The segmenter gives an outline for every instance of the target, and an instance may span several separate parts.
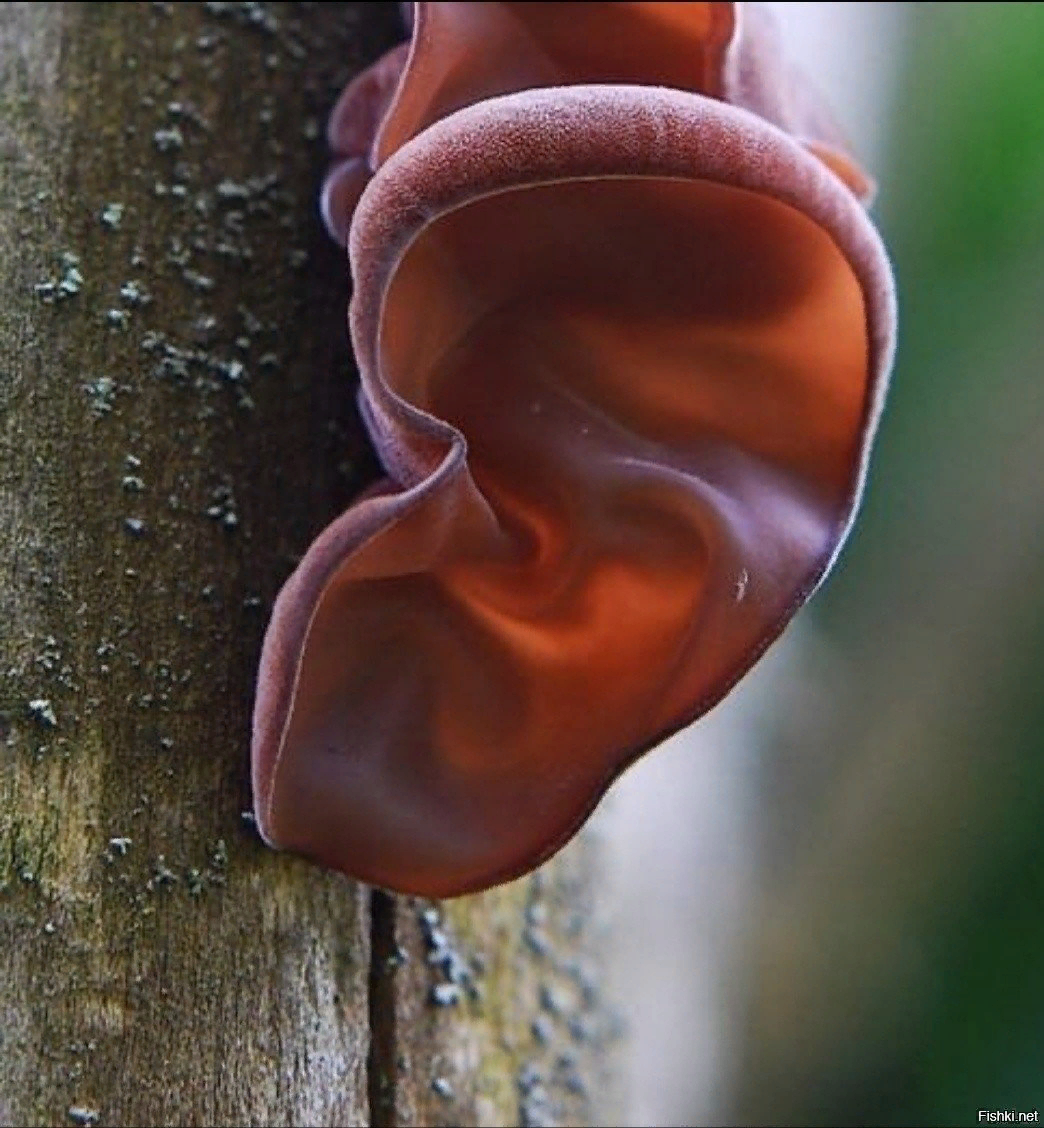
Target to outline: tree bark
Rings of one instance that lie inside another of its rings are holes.
[[[250,819],[247,750],[255,668],[268,607],[296,557],[376,470],[354,411],[346,333],[347,272],[342,254],[321,234],[314,201],[324,165],[324,116],[344,81],[396,39],[396,4],[0,4],[0,513],[6,550],[0,560],[0,1121],[9,1124],[293,1124],[582,1123],[613,1114],[605,1099],[613,1021],[597,987],[601,930],[593,892],[597,847],[582,840],[534,878],[442,907],[377,893],[261,846]]]

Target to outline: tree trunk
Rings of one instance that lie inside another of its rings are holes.
[[[374,892],[260,845],[250,819],[247,753],[254,673],[268,606],[298,553],[375,471],[354,411],[346,333],[347,272],[342,254],[321,235],[314,200],[324,164],[324,116],[344,81],[397,38],[395,4],[0,4],[0,512],[6,549],[0,561],[0,1121],[10,1124],[397,1124],[587,1122],[612,1113],[601,1097],[611,1021],[597,987],[599,924],[592,897],[596,849],[582,840],[534,878],[441,907]]]

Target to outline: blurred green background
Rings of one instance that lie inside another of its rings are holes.
[[[758,892],[747,924],[742,1016],[729,1118],[747,1124],[975,1125],[979,1108],[1044,1112],[1044,3],[920,3],[906,5],[897,95],[876,214],[897,266],[901,319],[898,361],[861,519],[839,569],[808,612],[819,645],[806,671],[821,691],[794,695],[765,748]]]

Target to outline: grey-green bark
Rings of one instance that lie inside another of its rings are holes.
[[[374,470],[354,412],[344,318],[348,282],[343,257],[321,234],[313,201],[324,164],[323,118],[343,81],[394,39],[394,4],[0,4],[0,705],[0,1121],[5,1123],[220,1124],[504,1123],[595,1119],[609,1019],[596,984],[598,937],[591,895],[594,847],[582,843],[536,877],[444,909],[386,897],[261,846],[249,819],[247,754],[254,673],[268,606],[294,559]]]

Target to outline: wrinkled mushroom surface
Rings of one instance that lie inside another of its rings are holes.
[[[361,375],[360,407],[388,476],[320,534],[279,595],[264,643],[255,712],[253,770],[257,822],[266,840],[377,885],[438,897],[481,889],[531,869],[570,838],[612,780],[640,754],[717,702],[784,627],[831,567],[854,515],[891,360],[895,306],[888,260],[859,200],[871,184],[842,149],[834,126],[780,61],[766,20],[733,4],[446,4],[416,4],[411,39],[353,82],[334,109],[329,134],[338,158],[323,200],[330,230],[348,239],[354,287],[349,323]]]

